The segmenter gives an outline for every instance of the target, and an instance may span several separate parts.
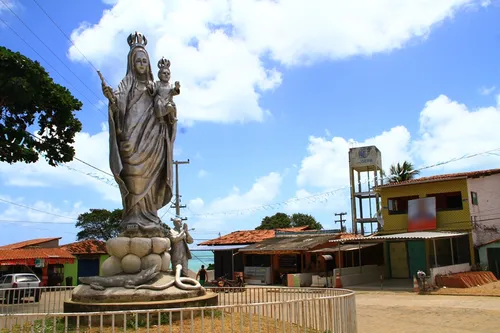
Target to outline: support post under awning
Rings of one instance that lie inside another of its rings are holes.
[[[434,257],[435,268],[436,267],[438,267],[437,258],[437,253],[435,239],[431,240],[433,241]]]

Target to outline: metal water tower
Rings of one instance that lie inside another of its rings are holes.
[[[351,201],[352,232],[357,233],[366,234],[368,230],[365,229],[365,225],[370,225],[370,233],[373,233],[374,224],[379,231],[383,222],[378,218],[381,206],[381,200],[379,194],[374,191],[373,188],[383,184],[383,174],[381,153],[376,146],[364,146],[366,147],[349,148],[349,173],[350,179]]]

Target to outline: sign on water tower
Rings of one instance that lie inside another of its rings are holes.
[[[364,147],[349,148],[349,169],[351,196],[351,207],[352,229],[353,233],[358,233],[358,229],[361,234],[373,233],[374,225],[379,231],[383,223],[380,214],[380,199],[379,194],[374,191],[374,188],[383,184],[383,179],[382,160],[381,153],[376,146],[364,146]],[[369,230],[365,229],[365,225],[369,226]]]
[[[349,151],[349,163],[351,168],[358,169],[362,169],[366,170],[366,168],[371,169],[375,167],[382,168],[381,162],[382,158],[381,157],[381,153],[376,146],[364,146],[366,147],[351,148]]]

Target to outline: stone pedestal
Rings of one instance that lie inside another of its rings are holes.
[[[117,279],[130,276],[132,281],[137,273],[154,267],[159,274],[152,280],[146,283],[149,287],[162,290],[125,288],[121,287],[109,287],[102,290],[97,290],[86,284],[81,284],[73,290],[71,298],[64,303],[64,313],[101,312],[135,310],[151,310],[149,323],[162,322],[170,319],[168,314],[158,317],[156,310],[172,308],[199,307],[217,305],[218,301],[217,294],[205,291],[200,285],[199,289],[191,290],[180,289],[173,281],[175,279],[171,269],[170,250],[170,242],[168,238],[157,237],[149,238],[137,237],[133,238],[125,237],[118,237],[110,240],[106,243],[107,251],[110,257],[103,262],[101,269],[103,278]],[[123,326],[124,315],[113,316],[107,315],[102,317],[103,325],[107,326],[114,322],[114,325]],[[91,318],[92,326],[101,324],[101,316],[95,316]],[[80,320],[80,325],[87,325],[89,320],[88,316],[82,316]],[[179,319],[179,311],[172,314],[172,320]],[[141,314],[139,320],[147,320],[147,314]],[[71,321],[76,324],[76,317],[70,317]],[[199,315],[200,311],[194,311],[193,315]],[[185,314],[191,317],[191,311]],[[133,319],[129,314],[127,320]],[[163,288],[168,285],[172,286]]]
[[[202,295],[193,297],[164,300],[160,301],[108,302],[80,302],[72,300],[64,302],[64,313],[96,312],[120,311],[135,310],[151,310],[150,314],[144,314],[138,315],[137,322],[147,322],[147,315],[149,319],[150,326],[157,325],[159,320],[163,324],[168,324],[170,320],[168,313],[158,315],[156,310],[178,308],[198,307],[200,310],[193,311],[193,316],[200,316],[202,307],[211,306],[216,306],[218,303],[218,295],[212,292],[206,292]],[[115,327],[123,327],[125,318],[123,315],[115,315],[114,318],[110,315],[103,315],[102,320],[104,326],[109,326],[114,323]],[[94,327],[99,327],[101,320],[101,316],[93,316],[90,324]],[[88,325],[89,320],[89,316],[79,316],[79,323],[80,327]],[[176,311],[172,313],[172,321],[180,320],[180,311]],[[183,314],[184,319],[189,319],[191,316],[191,311],[185,311]],[[71,324],[76,325],[76,316],[67,318]],[[160,292],[154,292],[148,291],[153,294],[156,293],[158,298],[171,298],[171,296],[160,296]],[[131,315],[127,315],[127,321],[135,322],[135,316]]]

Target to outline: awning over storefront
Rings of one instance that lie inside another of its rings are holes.
[[[353,251],[370,247],[377,245],[379,244],[377,243],[361,243],[359,244],[349,244],[341,245],[340,247],[340,251],[343,252]],[[312,253],[334,253],[339,252],[339,247],[335,246],[337,247],[324,248],[311,251],[308,252]]]
[[[459,237],[469,234],[465,232],[448,232],[426,231],[422,231],[420,232],[412,232],[393,234],[374,236],[365,237],[361,237],[346,239],[337,239],[331,240],[328,242],[338,243],[367,242],[375,241],[396,240],[418,240],[433,239],[450,238]]]
[[[307,236],[279,237],[265,240],[261,242],[254,244],[248,246],[239,250],[239,252],[243,253],[266,254],[278,254],[282,253],[297,254],[303,251],[307,251],[327,243],[332,236],[331,235],[319,236],[305,235]]]

